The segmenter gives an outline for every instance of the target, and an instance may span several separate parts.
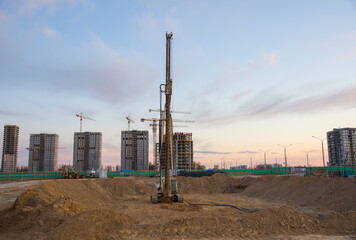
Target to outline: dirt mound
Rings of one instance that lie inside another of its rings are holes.
[[[251,228],[256,232],[260,234],[265,234],[272,235],[270,234],[291,233],[309,233],[307,232],[319,233],[328,232],[326,224],[322,224],[317,218],[309,216],[293,208],[286,206],[278,207],[266,209],[262,211],[255,212],[240,220],[246,227]]]
[[[227,217],[201,217],[185,218],[172,221],[166,224],[159,229],[160,232],[164,233],[168,236],[174,234],[184,238],[185,237],[194,236],[198,238],[213,237],[213,236],[230,237],[237,237],[241,238],[246,237],[250,238],[255,237],[270,236],[276,234],[286,234],[290,235],[312,233],[333,233],[329,231],[326,224],[322,224],[318,219],[308,216],[290,207],[284,206],[285,207],[272,208],[262,211],[246,215],[241,218],[234,219]]]
[[[239,186],[245,189],[241,192],[245,195],[264,199],[279,200],[285,201],[288,203],[301,206],[312,206],[321,209],[325,209],[337,211],[345,211],[356,210],[356,188],[356,179],[333,178],[333,179],[322,177],[308,177],[286,176],[265,176],[260,178],[254,178],[246,177],[237,179],[235,189]]]
[[[19,196],[14,205],[15,209],[23,211],[38,209],[51,206],[55,209],[64,214],[78,213],[83,209],[91,209],[94,207],[105,207],[108,202],[117,201],[124,196],[148,195],[152,192],[154,188],[153,184],[147,184],[130,179],[97,179],[93,180],[58,180],[49,182],[35,189],[26,191],[26,192]]]
[[[336,232],[340,233],[347,234],[351,232],[355,233],[356,231],[356,211],[348,211],[350,212],[341,213],[337,212],[333,212],[325,214],[320,214],[319,217],[320,221],[332,227]]]
[[[214,174],[213,176],[196,178],[186,177],[181,177],[177,180],[181,194],[189,194],[196,193],[203,194],[226,193],[241,193],[248,196],[264,199],[279,200],[288,203],[300,206],[312,206],[321,209],[326,209],[336,211],[345,211],[356,210],[356,191],[352,191],[356,186],[356,179],[333,178],[333,179],[322,177],[277,176],[249,177],[236,177],[223,174]]]
[[[135,225],[139,223],[137,220],[124,214],[120,213],[116,211],[108,210],[100,210],[96,209],[96,210],[89,211],[81,213],[72,218],[70,218],[62,224],[52,233],[52,237],[56,239],[82,239],[84,235],[88,239],[107,239],[113,236],[121,236],[120,232],[130,231],[135,228]]]
[[[197,178],[191,177],[178,177],[178,185],[179,189],[182,194],[198,193],[201,194],[224,193],[231,193],[238,192],[239,188],[236,188],[236,179],[230,176],[223,174],[215,174],[209,177],[207,176]]]
[[[202,207],[197,205],[181,204],[162,204],[161,207],[162,209],[166,209],[174,211],[178,211],[180,212],[185,211],[189,212],[190,211],[199,211],[203,208]]]
[[[234,177],[221,174],[216,174],[210,177],[192,178],[181,176],[178,180],[180,190],[190,201],[226,203],[245,207],[262,209],[262,211],[247,213],[232,208],[190,205],[186,203],[180,204],[151,204],[148,196],[154,192],[156,178],[131,178],[75,180],[59,180],[49,181],[38,187],[22,193],[15,202],[12,210],[0,213],[0,239],[123,239],[177,239],[256,238],[264,239],[273,236],[298,236],[312,233],[321,235],[336,234],[356,234],[356,211],[341,212],[331,212],[329,209],[352,210],[355,206],[354,190],[355,180],[345,179],[330,180],[322,178],[309,178],[277,176],[256,178],[246,177]],[[299,210],[301,204],[328,210],[320,213],[307,213]],[[273,204],[260,198],[276,200]],[[289,204],[297,208],[290,207],[284,204]],[[258,198],[251,198],[247,196],[254,196]]]

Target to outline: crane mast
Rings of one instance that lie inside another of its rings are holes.
[[[127,140],[128,138],[127,143],[127,163],[126,168],[130,170],[132,169],[132,167],[130,163],[130,122],[135,123],[130,117],[130,115],[126,117],[126,118],[128,122],[128,135]]]
[[[92,120],[90,121],[95,121],[95,120],[85,116],[84,117],[82,112],[79,116],[79,114],[76,114],[76,118],[77,116],[80,120],[80,130],[79,143],[78,160],[78,172],[81,171],[81,160],[82,162],[81,156],[82,158],[81,153],[83,149],[82,148],[82,123],[83,119]]]

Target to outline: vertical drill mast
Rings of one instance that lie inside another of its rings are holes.
[[[165,90],[166,100],[165,104],[166,122],[166,127],[165,146],[166,152],[165,161],[165,185],[163,194],[166,199],[170,197],[171,190],[170,175],[170,171],[171,149],[171,121],[172,123],[171,115],[171,111],[170,107],[171,103],[172,87],[172,81],[170,75],[170,47],[171,41],[173,34],[171,33],[166,33],[166,81]]]

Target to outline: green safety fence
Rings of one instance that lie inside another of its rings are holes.
[[[331,167],[310,167],[306,169],[306,175],[308,175],[309,176],[312,171],[321,170],[325,171],[328,176],[338,176],[342,177],[355,176],[356,170],[356,166],[333,166]]]
[[[222,172],[228,175],[260,175],[283,174],[300,173],[304,173],[309,177],[311,172],[320,169],[324,169],[324,170],[328,176],[334,176],[347,177],[356,174],[356,166],[338,166],[336,167],[313,167],[305,168],[305,172],[296,171],[297,168],[290,167],[288,168],[283,167],[279,168],[261,169],[246,169],[224,170],[207,170],[207,171]],[[27,180],[34,179],[32,180],[47,179],[58,179],[63,178],[61,171],[56,172],[8,172],[0,173],[0,180]],[[111,178],[116,177],[152,177],[157,176],[157,171],[154,170],[150,171],[107,171],[107,177]],[[204,170],[186,170],[186,172],[207,172]],[[82,175],[86,176],[86,172],[78,172]],[[161,174],[164,175],[164,170]]]

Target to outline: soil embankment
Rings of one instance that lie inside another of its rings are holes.
[[[155,178],[133,178],[66,180],[56,180],[47,182],[36,188],[28,190],[20,195],[15,202],[13,209],[0,213],[0,239],[7,239],[118,239],[122,238],[135,239],[190,239],[245,238],[278,239],[315,234],[322,236],[332,235],[355,236],[356,232],[355,191],[356,181],[352,179],[307,178],[287,176],[268,176],[259,178],[226,176],[221,174],[216,174],[210,177],[195,178],[179,177],[179,189],[185,198],[192,202],[214,202],[230,204],[249,208],[262,209],[262,211],[251,213],[242,212],[232,208],[190,205],[186,203],[180,204],[150,204],[148,195],[154,192]]]

